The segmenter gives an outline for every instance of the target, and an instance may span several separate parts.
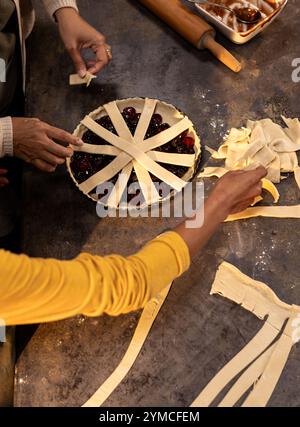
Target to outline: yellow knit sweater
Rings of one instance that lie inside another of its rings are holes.
[[[190,263],[189,253],[186,243],[176,232],[168,232],[149,242],[140,252],[127,258],[116,255],[101,257],[83,253],[71,261],[60,261],[52,259],[35,259],[22,255],[14,255],[0,249],[0,318],[4,320],[6,325],[12,325],[45,322],[58,320],[78,314],[84,314],[88,316],[98,316],[104,313],[114,316],[141,308],[154,296],[188,268]]]

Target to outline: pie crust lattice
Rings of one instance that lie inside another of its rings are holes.
[[[106,166],[89,177],[83,183],[78,183],[74,176],[69,159],[67,163],[70,174],[81,191],[96,201],[98,197],[92,193],[96,187],[119,174],[113,189],[108,198],[107,205],[112,208],[118,208],[132,172],[134,169],[147,206],[159,201],[161,198],[151,178],[150,173],[176,191],[181,191],[194,174],[196,165],[200,155],[200,140],[191,121],[173,106],[157,100],[151,99],[132,98],[125,100],[111,102],[99,108],[84,118],[73,134],[81,138],[88,129],[106,141],[108,145],[94,145],[85,143],[80,147],[75,147],[76,151],[92,154],[100,154],[112,157],[112,161]],[[169,153],[155,150],[182,134],[186,130],[195,141],[194,154],[187,154]],[[170,128],[163,131],[149,138],[145,137],[154,111],[160,113],[166,122],[170,123]],[[133,136],[121,113],[120,109],[130,105],[142,113]],[[168,164],[189,167],[187,172],[181,179],[162,165]],[[112,122],[117,133],[116,135],[97,123],[96,120],[104,116],[108,115]]]

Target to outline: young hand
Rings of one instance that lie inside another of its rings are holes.
[[[209,197],[210,200],[214,200],[219,205],[221,210],[223,210],[226,217],[230,214],[240,212],[251,206],[257,196],[260,196],[262,191],[262,180],[267,174],[267,170],[261,166],[256,169],[249,171],[238,170],[229,172],[220,178]]]
[[[252,204],[255,198],[261,194],[262,188],[261,180],[267,173],[266,168],[260,167],[251,171],[235,171],[229,172],[221,178],[220,178],[204,204],[204,210],[195,215],[194,220],[194,227],[190,227],[190,220],[182,223],[175,230],[185,241],[188,247],[191,256],[197,254],[204,246],[217,229],[222,222],[230,215],[244,210]]]
[[[4,176],[7,172],[7,170],[5,169],[0,169],[0,188],[5,186],[5,185],[9,184],[9,183],[8,179]]]
[[[82,145],[82,141],[65,131],[52,126],[35,118],[12,118],[13,130],[14,155],[19,158],[27,162],[32,164],[40,170],[48,172],[54,172],[57,166],[63,164],[66,158],[71,157],[73,153],[72,145],[77,146]]]
[[[111,49],[103,35],[81,18],[75,9],[66,7],[57,10],[55,14],[58,24],[60,35],[63,42],[73,61],[76,71],[80,77],[84,77],[87,71],[93,74],[98,74],[109,62],[112,58]],[[81,53],[82,49],[91,49],[96,57],[86,65]]]

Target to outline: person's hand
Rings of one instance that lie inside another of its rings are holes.
[[[63,164],[66,158],[71,157],[73,153],[72,145],[77,146],[82,145],[82,141],[65,131],[52,126],[35,118],[12,118],[13,134],[14,156],[18,157],[26,162],[30,163],[42,171],[50,172],[54,172],[57,166]]]
[[[112,59],[111,48],[106,42],[104,35],[99,32],[80,17],[75,9],[66,7],[57,10],[55,14],[57,20],[61,38],[74,64],[76,71],[80,77],[84,77],[87,71],[93,74],[98,74],[108,63]],[[87,65],[86,65],[81,53],[82,49],[91,49],[96,57],[89,61]]]
[[[216,203],[215,204],[219,205],[221,210],[224,210],[224,216],[227,217],[228,215],[240,212],[252,205],[256,197],[261,195],[262,189],[262,180],[267,174],[265,167],[259,166],[257,169],[249,171],[238,170],[229,172],[219,179],[212,192],[208,198]]]
[[[5,185],[9,184],[9,183],[8,179],[4,176],[7,172],[7,170],[5,169],[0,169],[0,188],[5,186]]]

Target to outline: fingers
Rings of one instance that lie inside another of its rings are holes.
[[[85,63],[81,55],[80,51],[76,48],[69,48],[68,50],[75,67],[76,70],[78,74],[81,78],[85,77],[87,71]]]
[[[112,58],[111,49],[109,45],[101,43],[102,44],[96,44],[92,46],[92,48],[95,54],[95,64],[91,66],[88,70],[89,72],[93,74],[97,74],[109,63]]]
[[[261,195],[262,191],[262,181],[260,180],[259,182],[254,185],[250,188],[249,187],[249,191],[245,193],[245,200],[252,199],[257,197]]]
[[[40,161],[41,159],[50,165],[55,167],[59,165],[61,165],[65,163],[65,158],[63,157],[59,157],[47,151],[45,151],[41,153]]]
[[[9,180],[5,177],[1,175],[5,175],[8,171],[5,169],[0,169],[0,187],[4,187],[5,185],[9,184]]]
[[[42,171],[50,173],[54,172],[56,170],[56,166],[52,165],[41,159],[35,159],[31,161],[31,164]]]
[[[240,213],[241,212],[252,206],[254,202],[255,198],[250,198],[241,203],[239,203],[232,208],[231,213],[232,214]]]
[[[74,136],[67,132],[63,130],[49,125],[46,130],[46,132],[49,138],[52,138],[56,140],[66,146],[71,145],[77,146],[81,146],[84,142],[79,138]]]
[[[254,184],[255,182],[259,181],[267,175],[267,171],[263,166],[259,166],[259,167],[253,170],[245,172],[246,173],[249,180],[249,182]]]
[[[65,159],[71,157],[73,154],[73,149],[70,147],[65,147],[49,139],[46,148],[45,146],[46,151],[47,151],[52,154],[63,159]]]

